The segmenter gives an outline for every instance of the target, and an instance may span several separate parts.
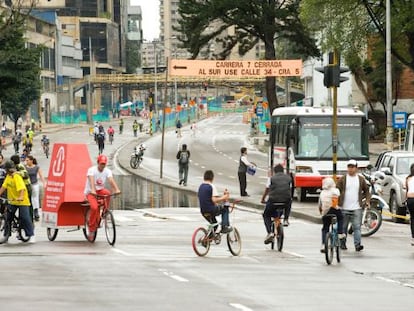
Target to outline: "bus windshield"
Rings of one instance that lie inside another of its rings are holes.
[[[307,158],[328,159],[332,159],[332,117],[301,117],[298,122],[299,126],[297,153],[297,158]],[[362,121],[362,117],[340,117],[337,122],[338,126],[338,141],[337,154],[338,158],[346,159],[353,158],[359,159],[364,158],[368,158],[368,141],[364,134]]]

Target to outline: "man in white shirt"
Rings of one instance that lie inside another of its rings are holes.
[[[348,161],[347,168],[347,174],[338,180],[337,187],[340,190],[339,205],[342,209],[344,217],[344,232],[347,232],[348,223],[351,221],[353,229],[355,250],[359,252],[364,248],[361,242],[361,229],[362,211],[364,198],[367,206],[369,205],[371,194],[370,196],[369,188],[363,176],[358,175],[357,161],[353,159]],[[346,239],[341,239],[341,248],[346,250]]]
[[[96,195],[109,195],[112,193],[104,187],[107,180],[111,186],[112,190],[114,194],[119,194],[120,190],[117,185],[113,177],[111,170],[106,167],[108,159],[105,155],[102,154],[97,157],[97,165],[89,168],[87,174],[87,178],[84,193],[90,205],[91,212],[88,226],[89,226],[90,235],[94,235],[97,228],[97,220],[99,216],[99,209]],[[109,206],[109,197],[105,199],[108,200],[107,203]]]

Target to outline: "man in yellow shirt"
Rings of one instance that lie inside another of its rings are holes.
[[[20,221],[24,230],[25,230],[26,236],[30,237],[29,239],[29,243],[35,243],[34,228],[31,220],[29,211],[30,203],[26,186],[20,174],[16,172],[15,165],[13,161],[7,161],[4,166],[7,173],[6,177],[0,189],[0,197],[7,189],[7,198],[9,202],[10,206],[11,213],[7,213],[6,226],[4,232],[5,236],[4,237],[3,243],[7,242],[10,235],[10,225],[12,218],[17,210],[19,208],[19,213]]]

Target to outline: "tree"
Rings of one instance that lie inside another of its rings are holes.
[[[134,74],[137,72],[137,68],[141,67],[141,61],[139,51],[139,45],[140,45],[138,41],[134,41],[128,40],[126,43],[126,59],[127,57],[126,66],[126,72],[130,74]]]
[[[384,98],[382,93],[385,89],[385,0],[372,1],[364,0],[349,0],[345,1],[329,0],[303,0],[300,9],[300,17],[306,25],[315,32],[319,33],[321,49],[327,51],[336,48],[341,52],[354,77],[355,81],[373,111],[373,102],[378,101],[382,103],[385,111]],[[394,89],[396,93],[395,98],[398,98],[398,83],[401,73],[401,63],[414,70],[414,22],[412,18],[413,6],[412,1],[398,0],[393,0],[391,8],[392,22],[391,26],[392,30],[393,78]],[[378,51],[371,54],[369,59],[362,53],[366,49]]]
[[[299,19],[298,13],[300,0],[259,0],[255,1],[247,0],[211,0],[207,1],[195,0],[180,0],[178,11],[181,18],[179,26],[176,30],[183,34],[179,39],[195,59],[203,50],[216,43],[219,47],[213,52],[213,57],[217,59],[225,59],[236,46],[239,54],[243,55],[250,50],[261,40],[265,45],[265,60],[276,60],[275,42],[282,37],[294,43],[295,51],[301,54],[305,58],[309,56],[319,56],[319,51],[315,46],[315,41]],[[266,92],[271,112],[278,107],[276,92],[275,77],[266,77]]]
[[[0,97],[2,112],[10,117],[14,121],[15,127],[19,117],[26,113],[33,101],[39,99],[41,86],[40,79],[40,68],[39,64],[41,47],[33,48],[26,48],[24,36],[25,19],[28,15],[23,14],[21,10],[14,10],[4,11],[0,16]]]

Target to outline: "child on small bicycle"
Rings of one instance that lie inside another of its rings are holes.
[[[225,204],[229,201],[229,191],[226,189],[221,197],[213,183],[214,178],[214,174],[212,170],[207,170],[204,174],[204,181],[200,186],[198,190],[198,196],[200,207],[200,211],[204,218],[211,223],[217,223],[216,216],[221,215],[222,219],[221,228],[221,233],[227,233],[232,231],[234,229],[230,226],[229,219],[229,204]],[[224,204],[217,204],[221,202],[224,202]]]
[[[271,233],[272,217],[276,218],[280,218],[283,214],[283,210],[285,209],[286,205],[291,204],[292,197],[293,185],[292,178],[288,175],[284,173],[284,169],[282,165],[278,163],[273,169],[274,175],[269,178],[264,192],[262,196],[261,203],[266,203],[266,206],[263,215],[264,224],[267,232],[267,235],[264,241],[265,244],[270,244],[274,237],[273,232]],[[276,206],[275,204],[280,204],[281,207]],[[267,202],[266,199],[267,195],[268,197]]]
[[[322,190],[320,194],[318,206],[319,206],[319,211],[322,216],[323,227],[321,231],[322,233],[322,241],[321,252],[325,252],[325,241],[326,235],[329,230],[329,226],[331,222],[331,216],[327,216],[334,214],[337,219],[338,233],[338,237],[342,240],[345,236],[343,233],[343,216],[342,212],[339,208],[338,204],[338,200],[340,192],[336,185],[334,181],[330,176],[322,180]]]

